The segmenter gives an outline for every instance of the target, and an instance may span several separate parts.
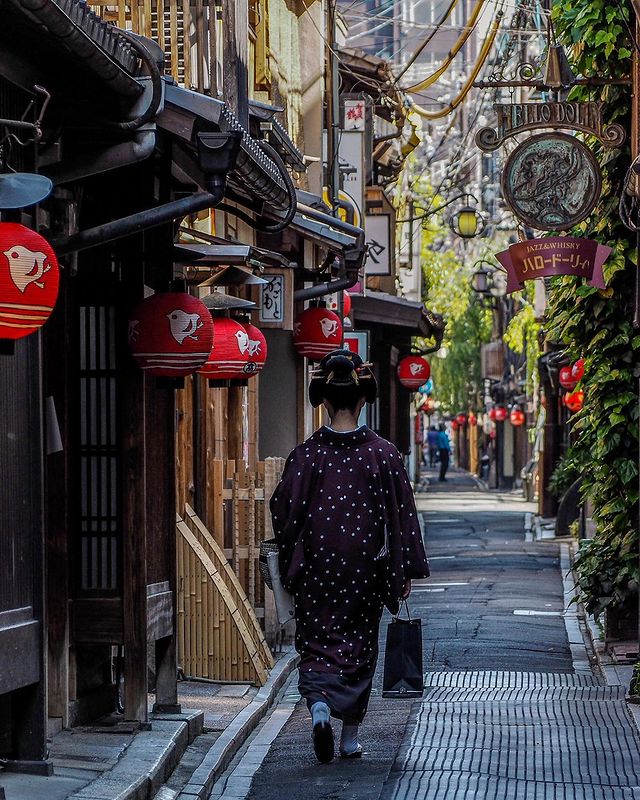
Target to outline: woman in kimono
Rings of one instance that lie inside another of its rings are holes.
[[[370,367],[350,350],[337,350],[322,359],[309,385],[309,400],[315,408],[323,402],[331,421],[291,452],[281,480],[270,502],[283,586],[296,596],[296,648],[300,655],[299,689],[311,712],[314,749],[318,760],[324,763],[334,759],[334,743],[330,716],[343,720],[339,751],[342,758],[361,758],[362,751],[357,732],[367,710],[378,653],[378,630],[384,605],[395,615],[401,601],[409,596],[412,579],[426,578],[429,572],[412,490],[400,455],[396,447],[357,421],[364,404],[374,402],[378,388]]]

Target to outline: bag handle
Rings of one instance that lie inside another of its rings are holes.
[[[412,621],[412,619],[407,599],[401,601],[399,609],[396,615],[392,618],[397,621],[400,617],[402,610],[403,604],[405,608],[407,615],[407,621]]]

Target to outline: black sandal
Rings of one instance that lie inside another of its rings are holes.
[[[332,761],[334,757],[334,739],[332,727],[329,722],[318,722],[313,728],[313,739],[314,751],[317,758],[321,763],[328,763]]]

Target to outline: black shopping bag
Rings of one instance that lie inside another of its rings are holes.
[[[409,616],[407,620],[394,617],[387,628],[383,681],[383,697],[404,699],[421,697],[423,693],[422,631],[420,618],[413,619]]]

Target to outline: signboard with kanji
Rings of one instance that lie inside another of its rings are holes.
[[[524,281],[559,275],[571,275],[587,279],[588,283],[597,288],[605,288],[602,267],[612,249],[592,240],[569,237],[548,237],[521,242],[511,245],[508,250],[496,254],[496,258],[507,271],[507,293],[521,290]]]
[[[286,330],[293,330],[293,278],[291,269],[271,268],[260,276],[268,282],[256,287],[258,296],[253,298],[258,303],[257,320],[257,326],[263,328],[278,328]]]

